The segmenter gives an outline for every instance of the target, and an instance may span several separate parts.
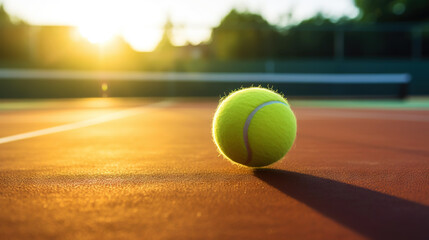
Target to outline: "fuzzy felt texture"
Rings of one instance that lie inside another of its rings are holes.
[[[264,88],[255,87],[240,90],[232,93],[221,102],[215,114],[213,122],[213,138],[220,152],[227,158],[233,162],[251,167],[262,167],[273,163],[283,158],[292,146],[296,136],[297,125],[295,117],[286,100],[279,94]],[[258,110],[252,118],[247,130],[248,142],[248,146],[246,146],[246,139],[244,139],[245,121],[255,108],[270,101],[279,101],[286,104],[270,104]],[[249,160],[248,147],[250,148],[251,156]]]

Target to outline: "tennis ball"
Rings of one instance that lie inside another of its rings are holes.
[[[213,138],[219,150],[225,157],[234,162],[243,165],[251,167],[260,167],[269,165],[283,158],[293,145],[296,136],[297,126],[295,116],[286,100],[280,95],[268,89],[257,87],[253,87],[240,90],[232,93],[225,98],[219,105],[214,116],[212,132]]]

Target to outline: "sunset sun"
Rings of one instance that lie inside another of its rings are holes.
[[[79,33],[86,39],[90,42],[94,44],[105,44],[107,43],[114,38],[118,34],[116,30],[108,26],[98,25],[85,25],[78,27],[78,29]]]

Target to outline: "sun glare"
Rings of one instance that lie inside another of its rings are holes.
[[[133,47],[135,50],[139,51],[148,52],[154,50],[161,38],[162,38],[163,30],[159,28],[143,28],[136,26],[128,26],[123,32],[123,36],[125,40],[129,42]]]
[[[94,25],[88,25],[84,26],[78,27],[79,33],[90,42],[94,44],[105,44],[107,43],[114,38],[117,34],[117,33],[114,29],[109,27],[110,26]]]

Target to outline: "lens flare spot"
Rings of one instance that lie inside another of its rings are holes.
[[[107,83],[102,83],[101,88],[103,92],[106,92],[107,91],[109,87]]]

